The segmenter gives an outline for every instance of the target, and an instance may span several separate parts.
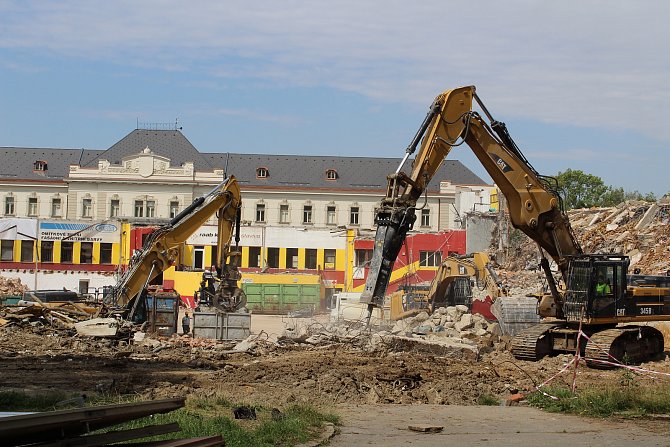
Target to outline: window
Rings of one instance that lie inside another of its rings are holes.
[[[327,208],[326,219],[326,223],[329,225],[335,225],[336,223],[336,207],[334,206],[328,206]]]
[[[355,267],[363,267],[368,266],[372,258],[373,250],[363,249],[355,249]]]
[[[192,267],[196,270],[204,270],[205,255],[204,254],[204,246],[194,246],[193,257],[193,263]]]
[[[155,201],[153,200],[147,200],[146,205],[146,217],[149,218],[154,218],[155,216]]]
[[[169,207],[170,213],[170,218],[174,218],[178,215],[179,211],[179,202],[177,201],[170,201]]]
[[[112,262],[112,243],[101,243],[100,246],[100,263],[103,264],[111,264]]]
[[[336,259],[336,250],[334,249],[325,249],[324,252],[324,269],[327,270],[333,270],[335,269]]]
[[[15,206],[14,197],[12,196],[7,196],[5,199],[5,210],[4,214],[7,215],[14,215],[15,211]]]
[[[34,240],[22,240],[21,243],[21,251],[20,255],[21,262],[33,262],[34,260],[33,252],[34,246]]]
[[[35,197],[30,197],[28,200],[28,216],[37,216],[38,212],[38,205],[37,198]]]
[[[48,263],[53,262],[53,249],[54,245],[53,241],[42,241],[40,244],[40,258],[39,256],[40,261],[44,263]]]
[[[256,222],[265,222],[265,205],[263,204],[256,204]]]
[[[298,268],[298,249],[296,248],[287,248],[286,251],[286,267],[295,269]]]
[[[37,171],[46,171],[48,168],[47,162],[42,160],[37,160],[39,161],[34,162],[34,170]]]
[[[269,171],[268,169],[264,167],[261,167],[257,169],[257,178],[267,178],[269,175]]]
[[[317,250],[315,249],[306,249],[305,252],[305,267],[308,269],[317,269]]]
[[[13,257],[14,241],[12,240],[1,240],[0,259],[2,261],[9,261],[9,262],[13,261]]]
[[[338,176],[337,171],[334,170],[334,169],[330,169],[326,171],[326,176],[327,180],[337,180]]]
[[[67,241],[62,241],[61,244],[61,263],[72,263],[73,261],[73,242]]]
[[[280,206],[280,210],[279,223],[289,223],[289,207],[287,204],[283,204],[281,205]]]
[[[253,246],[249,248],[249,268],[256,267],[256,268],[260,267],[261,257],[261,247]]]
[[[109,212],[110,217],[119,217],[120,213],[120,200],[116,199],[112,199],[110,203],[110,214]]]
[[[81,264],[92,264],[93,260],[93,242],[81,242],[80,261]]]
[[[305,205],[303,208],[303,223],[312,223],[312,206],[310,205]]]
[[[92,217],[92,199],[88,198],[84,198],[82,202],[82,217]]]
[[[140,200],[136,200],[134,203],[134,217],[142,217],[144,216],[143,211],[144,213],[144,202]]]
[[[429,267],[435,267],[440,265],[442,261],[441,260],[441,251],[434,252],[430,251],[420,251],[420,266]]]
[[[359,225],[359,207],[355,206],[357,207],[351,207],[350,210],[350,224],[353,225]]]
[[[53,198],[51,202],[51,216],[54,217],[61,217],[61,212],[62,208],[61,199],[59,198]]]
[[[421,225],[422,227],[426,227],[430,226],[430,209],[421,209]]]
[[[267,252],[267,266],[270,268],[278,268],[279,266],[279,248],[277,247],[268,247]]]

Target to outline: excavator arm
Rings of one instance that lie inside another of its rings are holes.
[[[230,310],[225,300],[232,298],[239,299],[241,291],[237,287],[239,250],[231,250],[231,241],[234,227],[237,227],[239,235],[239,212],[241,208],[240,187],[232,175],[224,180],[207,194],[197,199],[169,222],[152,233],[145,243],[142,249],[133,256],[129,267],[113,289],[114,302],[120,306],[126,306],[144,290],[150,282],[177,261],[182,244],[212,216],[216,214],[218,218],[218,260],[217,269],[223,278],[216,295],[222,298],[214,303],[216,307],[226,310]]]
[[[408,232],[413,226],[417,204],[444,159],[454,147],[467,143],[507,199],[512,225],[525,233],[553,258],[565,278],[567,274],[567,260],[563,257],[583,252],[574,236],[567,218],[562,209],[562,200],[552,179],[539,175],[525,158],[508,133],[504,124],[494,120],[475,92],[474,85],[446,91],[437,96],[419,130],[407,149],[406,154],[396,172],[388,176],[387,192],[376,216],[377,229],[372,260],[361,302],[367,303],[370,310],[382,305],[394,262]],[[544,259],[543,264],[554,298],[560,300],[557,289],[550,271],[548,261]],[[401,171],[405,163],[418,146],[420,141],[421,145],[413,163],[411,174],[407,175]],[[489,120],[489,125],[473,108],[473,102],[477,103]]]

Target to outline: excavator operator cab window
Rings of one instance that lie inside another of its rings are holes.
[[[617,313],[617,309],[626,305],[619,298],[623,285],[621,281],[623,266],[618,264],[597,264],[594,269],[593,284],[592,288],[593,294],[593,309],[596,317],[614,317]]]
[[[596,281],[595,296],[606,296],[612,294],[612,286],[614,274],[614,266],[600,266],[596,268]]]

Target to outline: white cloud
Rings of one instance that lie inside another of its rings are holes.
[[[46,50],[70,57],[110,61],[168,70],[198,71],[211,77],[253,78],[289,85],[326,86],[362,94],[378,100],[427,104],[442,89],[473,83],[494,112],[555,123],[635,131],[654,138],[670,140],[670,128],[661,120],[670,105],[670,57],[664,47],[670,36],[666,22],[670,12],[670,3],[661,0],[641,2],[618,0],[539,2],[529,0],[464,2],[438,1],[407,2],[396,0],[374,1],[241,1],[71,1],[58,3],[31,1],[1,2],[4,23],[0,35],[0,48]]]

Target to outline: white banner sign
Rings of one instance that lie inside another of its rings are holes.
[[[39,239],[46,241],[61,241],[84,242],[118,243],[120,236],[120,223],[115,221],[111,222],[97,223],[89,223],[54,221],[39,221]]]
[[[11,240],[35,240],[37,235],[36,236],[37,219],[9,218],[0,218],[0,239]]]

